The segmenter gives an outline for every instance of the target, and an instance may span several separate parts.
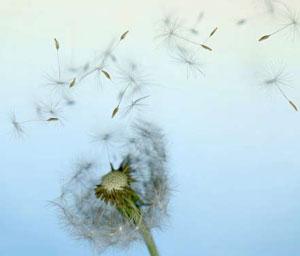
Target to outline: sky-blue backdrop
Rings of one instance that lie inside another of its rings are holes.
[[[58,195],[61,184],[71,171],[69,167],[74,159],[88,155],[98,156],[99,150],[95,144],[90,143],[89,133],[104,131],[114,125],[109,115],[115,103],[116,88],[114,84],[105,84],[100,90],[93,79],[74,91],[73,96],[78,103],[64,112],[64,126],[38,124],[26,125],[26,137],[20,140],[13,137],[10,132],[9,113],[14,110],[20,120],[32,119],[34,102],[44,99],[56,99],[56,93],[46,88],[44,74],[55,70],[56,63],[53,37],[60,39],[63,64],[81,63],[103,49],[112,38],[129,29],[128,38],[117,54],[124,60],[133,60],[142,63],[155,85],[149,91],[150,97],[146,110],[141,113],[143,117],[159,124],[167,134],[170,157],[169,170],[174,189],[170,207],[170,217],[163,230],[154,233],[162,256],[184,255],[193,256],[296,256],[300,254],[300,222],[299,218],[300,170],[300,121],[299,116],[276,91],[261,89],[258,74],[271,63],[284,63],[291,78],[286,91],[296,104],[300,104],[300,56],[299,37],[292,41],[285,32],[261,44],[257,42],[258,37],[280,27],[280,18],[266,16],[263,1],[248,0],[196,1],[191,0],[143,1],[134,0],[116,1],[2,0],[0,12],[0,57],[1,61],[0,106],[0,256],[7,256],[70,256],[94,255],[91,249],[85,242],[75,241],[60,227],[55,210],[47,203]],[[167,13],[176,14],[190,23],[201,10],[206,13],[200,27],[203,33],[209,33],[213,27],[218,26],[219,30],[210,44],[214,49],[213,53],[200,52],[204,65],[205,76],[191,77],[187,80],[185,69],[170,59],[170,54],[154,40],[157,21]],[[124,252],[116,250],[109,251],[104,255],[128,255],[133,256],[148,255],[143,245],[138,244]],[[235,22],[245,16],[250,21],[242,27],[235,26]],[[286,2],[294,10],[300,9],[300,4],[295,0]]]

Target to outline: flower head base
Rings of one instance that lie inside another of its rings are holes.
[[[128,178],[126,174],[121,171],[115,170],[113,170],[113,171],[109,173],[102,177],[102,181],[100,185],[97,185],[96,194],[97,198],[101,197],[101,190],[104,190],[108,192],[108,193],[112,193],[115,191],[119,191],[124,189],[129,185],[128,182]]]
[[[131,170],[128,161],[125,160],[116,171],[111,164],[111,171],[107,174],[103,176],[101,180],[101,184],[97,185],[95,189],[95,193],[96,197],[102,200],[107,203],[114,205],[126,219],[135,223],[139,222],[141,218],[141,213],[137,204],[141,201],[137,193],[132,189],[130,185],[134,181],[130,174]]]

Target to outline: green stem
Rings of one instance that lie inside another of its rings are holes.
[[[149,229],[142,220],[140,224],[138,226],[140,233],[142,236],[149,252],[151,256],[159,256],[159,254],[153,238],[151,233]]]
[[[133,220],[133,221],[138,229],[144,241],[151,256],[159,256],[159,254],[153,238],[151,233],[144,221],[139,208],[135,203],[139,198],[135,192],[133,192],[133,195],[128,199],[127,197],[124,201],[124,205],[117,208],[126,219]],[[131,197],[135,195],[135,198]]]

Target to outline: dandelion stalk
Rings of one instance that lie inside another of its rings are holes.
[[[142,222],[138,227],[140,232],[143,237],[145,243],[151,256],[158,256],[159,254],[153,238],[151,233],[147,226]]]

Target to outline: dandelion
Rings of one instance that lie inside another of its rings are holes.
[[[300,26],[299,18],[297,14],[298,13],[293,12],[288,9],[287,9],[285,17],[286,21],[282,25],[281,27],[271,33],[262,36],[257,40],[260,42],[264,41],[275,35],[279,33],[287,30],[290,29],[293,35],[293,39],[295,37],[296,33],[299,33],[299,24]]]
[[[295,111],[299,111],[295,103],[288,97],[286,93],[283,89],[283,87],[288,86],[289,82],[289,77],[287,73],[285,72],[285,68],[286,67],[282,66],[281,67],[276,69],[272,67],[268,69],[266,69],[266,71],[262,80],[262,84],[265,88],[269,89],[272,88],[276,88],[285,100],[292,106]]]
[[[212,50],[209,46],[205,45],[208,40],[208,39],[203,42],[197,42],[183,35],[182,30],[182,26],[179,20],[180,19],[173,19],[169,18],[167,22],[165,21],[163,25],[161,33],[155,38],[162,38],[164,42],[167,42],[169,46],[172,43],[176,45],[178,44],[177,41],[183,41],[193,45],[199,46],[206,50],[212,51],[210,50]]]
[[[131,104],[130,104],[125,108],[125,112],[124,114],[125,116],[132,112],[134,110],[139,110],[146,105],[142,102],[151,96],[148,95],[148,96],[144,96],[136,99],[134,100],[132,100]]]
[[[176,55],[172,57],[177,63],[182,64],[186,66],[186,72],[187,80],[189,77],[191,72],[195,74],[199,74],[204,75],[202,68],[203,64],[200,61],[197,53],[193,51],[191,51],[185,48],[178,46],[177,48]]]
[[[126,248],[134,241],[143,239],[151,256],[158,256],[158,251],[151,233],[152,228],[160,228],[167,213],[167,208],[169,200],[170,190],[168,175],[166,168],[167,161],[164,137],[160,129],[150,123],[141,121],[128,131],[129,135],[123,138],[124,147],[120,148],[120,164],[110,163],[109,170],[97,163],[88,164],[87,169],[77,165],[71,179],[63,185],[61,195],[53,203],[60,212],[61,219],[71,234],[77,238],[89,241],[100,252],[112,247]]]

